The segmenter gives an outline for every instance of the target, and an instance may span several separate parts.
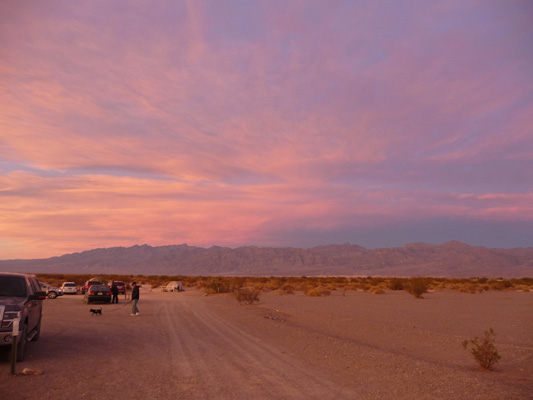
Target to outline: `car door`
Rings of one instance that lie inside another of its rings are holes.
[[[32,330],[36,327],[41,317],[42,304],[42,300],[37,300],[33,299],[28,301],[28,318],[29,324],[28,329]],[[29,290],[30,295],[36,294],[38,292],[42,290],[36,278],[31,277],[29,280],[30,292]]]

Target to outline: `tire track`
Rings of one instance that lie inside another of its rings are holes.
[[[256,337],[244,332],[208,308],[203,299],[193,299],[182,296],[177,302],[171,299],[163,304],[163,312],[160,316],[159,324],[167,329],[169,345],[170,364],[174,370],[173,374],[177,378],[183,398],[194,395],[194,398],[243,399],[252,397],[258,399],[284,398],[291,399],[319,399],[353,398],[354,393],[348,393],[306,366]]]

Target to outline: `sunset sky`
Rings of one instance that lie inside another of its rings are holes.
[[[533,2],[527,0],[375,1],[218,0],[164,1],[30,1],[8,0],[0,2],[0,259],[51,257],[96,248],[141,244],[158,245],[308,247],[349,242],[371,248],[400,246],[414,242],[441,243],[452,240],[490,247],[533,246]]]

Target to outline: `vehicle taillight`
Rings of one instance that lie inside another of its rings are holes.
[[[111,291],[109,291],[105,294],[107,295],[111,295],[112,294]]]
[[[89,291],[88,294],[90,295],[94,295],[95,293],[96,292]]]

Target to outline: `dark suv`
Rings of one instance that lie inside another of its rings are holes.
[[[94,279],[89,279],[91,280],[86,281],[81,290],[82,294],[85,294],[86,291],[88,291],[89,287],[93,285],[102,285],[103,283],[98,280]]]
[[[23,361],[26,354],[26,345],[28,341],[37,341],[40,335],[42,312],[42,300],[46,299],[46,294],[42,289],[37,279],[34,275],[15,273],[10,273],[0,272],[0,346],[5,346],[10,345],[12,340],[13,321],[20,318],[19,327],[17,357],[17,361]]]

